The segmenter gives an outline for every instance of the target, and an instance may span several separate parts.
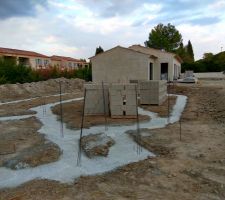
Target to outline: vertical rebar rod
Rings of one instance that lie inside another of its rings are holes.
[[[107,120],[106,107],[105,93],[104,84],[103,80],[102,82],[102,89],[103,101],[104,111],[105,125],[105,130],[106,132],[108,128],[107,125]]]
[[[168,100],[167,98],[168,104],[168,123],[170,123],[170,79],[168,82],[167,92],[168,94],[167,93],[168,96]]]
[[[59,90],[60,96],[59,94],[60,98],[60,119],[61,125],[60,126],[61,136],[64,137],[64,133],[63,130],[64,132],[63,121],[63,114],[62,99],[62,88],[61,81],[59,81]]]
[[[45,102],[45,97],[43,97],[42,107],[43,111],[43,117],[44,117],[46,113]]]
[[[136,113],[137,127],[136,137],[137,143],[137,154],[141,154],[140,153],[142,150],[140,144],[141,140],[140,135],[140,125],[139,120],[138,105],[138,96],[137,89],[137,85],[135,85],[135,90],[136,104]]]
[[[80,166],[81,164],[81,150],[82,146],[81,145],[83,132],[84,118],[85,111],[86,95],[86,87],[84,90],[84,96],[83,105],[82,114],[81,125],[80,134],[79,143],[79,147],[77,161],[77,166]]]
[[[180,129],[180,142],[182,140],[181,135],[182,130],[181,127],[181,116],[179,121]]]

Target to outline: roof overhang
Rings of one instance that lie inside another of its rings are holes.
[[[180,56],[176,55],[174,55],[174,58],[178,60],[177,61],[181,63],[182,65],[183,61],[182,58]]]

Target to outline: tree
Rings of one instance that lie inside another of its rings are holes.
[[[213,58],[213,53],[204,53],[203,55],[203,59],[209,60]]]
[[[186,48],[187,50],[187,55],[189,56],[190,62],[194,62],[194,55],[192,45],[190,40],[189,40]]]
[[[176,51],[177,54],[184,60],[184,59],[186,52],[182,41],[179,47]]]
[[[159,49],[163,49],[169,52],[173,52],[179,48],[182,42],[182,36],[179,32],[174,26],[169,23],[166,25],[164,25],[161,23],[154,27],[149,34],[149,39],[145,42],[145,46]]]
[[[100,53],[104,52],[103,48],[100,46],[96,48],[96,50],[95,55],[96,55]]]

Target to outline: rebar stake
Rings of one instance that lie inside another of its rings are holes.
[[[61,121],[60,128],[61,136],[64,137],[64,133],[63,130],[64,132],[63,121],[63,114],[62,99],[62,90],[61,81],[59,81],[59,90],[60,96],[59,94],[60,98],[60,123]]]
[[[84,96],[83,107],[82,114],[81,127],[80,132],[79,147],[77,159],[77,166],[81,166],[81,152],[82,148],[81,146],[83,131],[84,117],[85,108],[86,98],[86,87],[84,90]]]
[[[104,87],[104,83],[102,80],[102,87],[103,101],[104,111],[105,125],[105,131],[109,130],[108,129],[107,122],[106,106],[105,94]]]
[[[136,141],[137,139],[137,154],[139,155],[142,150],[140,143],[141,142],[140,129],[139,117],[138,108],[138,96],[137,89],[137,85],[135,85],[136,100],[136,112],[137,126]]]
[[[179,121],[180,127],[180,142],[182,140],[181,135],[181,130],[182,132],[181,127],[181,116]]]

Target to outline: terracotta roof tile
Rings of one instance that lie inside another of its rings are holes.
[[[81,60],[69,57],[61,56],[54,55],[50,57],[52,59],[50,60],[61,61],[66,61],[77,62],[84,63],[84,61],[81,61]]]
[[[41,54],[31,51],[19,50],[17,49],[3,48],[0,47],[0,54],[9,54],[16,55],[27,56],[38,57],[49,58],[48,56]]]

